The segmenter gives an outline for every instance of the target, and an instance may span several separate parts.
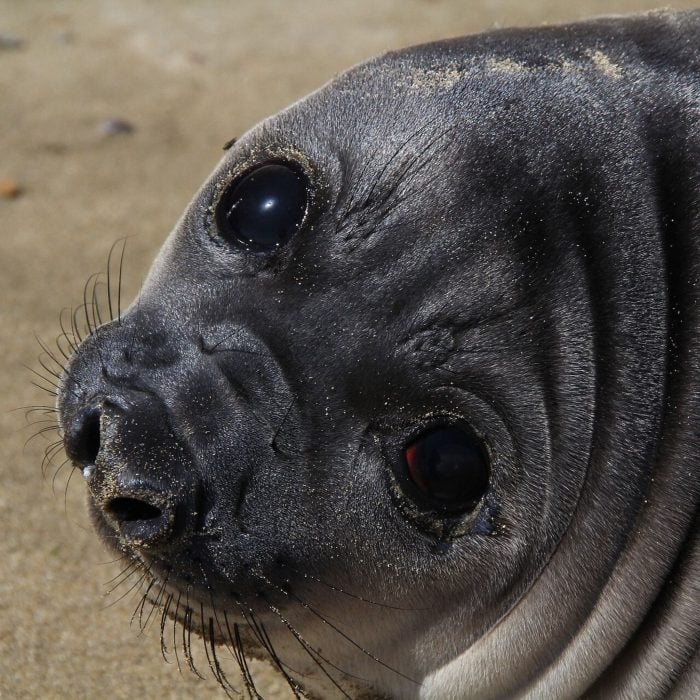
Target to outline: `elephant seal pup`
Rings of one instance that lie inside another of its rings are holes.
[[[227,644],[247,675],[245,655],[267,655],[299,695],[402,698],[653,697],[690,692],[697,680],[700,621],[698,521],[700,428],[700,11],[601,20],[545,29],[500,31],[393,52],[353,69],[235,142],[164,245],[135,304],[87,337],[65,368],[59,404],[66,451],[85,476],[95,527],[149,580],[145,596],[160,609],[166,642],[171,627],[188,657],[191,634],[201,636],[213,671],[226,686],[220,660]]]

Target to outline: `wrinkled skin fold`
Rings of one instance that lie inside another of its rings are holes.
[[[297,692],[327,697],[465,698],[688,695],[698,681],[700,618],[698,519],[700,440],[700,12],[662,13],[534,30],[507,30],[411,48],[364,63],[244,135],[225,154],[164,245],[136,301],[85,339],[65,368],[58,404],[67,452],[85,477],[96,530],[145,577],[146,596],[193,635],[204,636],[210,655],[224,642],[246,654],[268,656]],[[489,461],[488,486],[476,505],[448,518],[423,506],[402,483],[402,449],[415,431],[437,420],[463,421],[482,442]],[[222,194],[249,171],[266,163],[288,164],[308,185],[303,220],[288,240],[270,252],[245,251],[223,238],[215,211]]]

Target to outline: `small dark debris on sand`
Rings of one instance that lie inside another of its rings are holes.
[[[22,192],[22,188],[16,181],[11,178],[0,177],[0,199],[13,199],[19,196]]]
[[[14,50],[19,49],[23,47],[25,43],[24,39],[18,36],[0,31],[0,50]]]
[[[119,134],[130,134],[136,129],[131,123],[126,120],[119,118],[109,118],[102,121],[97,128],[99,133],[104,136],[111,136]]]

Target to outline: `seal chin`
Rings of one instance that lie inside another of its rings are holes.
[[[159,621],[162,648],[182,646],[187,659],[191,654],[191,637],[199,638],[205,647],[220,645],[254,658],[269,657],[264,638],[257,629],[265,629],[261,619],[264,615],[256,601],[245,599],[235,591],[223,572],[217,568],[205,546],[191,543],[185,551],[167,553],[117,532],[112,524],[93,503],[90,509],[94,526],[107,546],[122,556],[123,565],[112,593],[122,588],[136,588],[141,596],[132,617],[142,629],[154,618]],[[206,653],[211,655],[216,669],[219,663],[214,650]],[[174,626],[165,626],[168,620],[182,626],[177,634]]]
[[[160,643],[163,654],[167,657],[167,649],[173,649],[179,664],[178,646],[182,649],[182,655],[193,671],[198,674],[193,662],[193,639],[199,639],[210,667],[223,686],[229,686],[216,647],[226,648],[239,663],[242,672],[246,667],[245,658],[269,658],[272,642],[263,636],[265,628],[252,610],[246,608],[240,600],[225,600],[209,584],[202,586],[187,574],[175,576],[172,564],[148,559],[139,553],[128,551],[127,556],[126,576],[122,573],[122,585],[137,577],[140,598],[132,617],[143,631],[154,617],[160,629]]]
[[[242,623],[246,612],[254,612],[260,608],[255,601],[263,596],[270,600],[271,593],[264,593],[255,586],[255,580],[264,580],[265,574],[244,565],[238,580],[231,580],[227,570],[216,561],[216,551],[221,539],[216,533],[203,531],[194,532],[185,537],[178,537],[176,527],[181,528],[174,517],[163,524],[166,515],[157,509],[145,524],[138,520],[121,520],[105,515],[105,511],[91,499],[90,510],[93,524],[107,546],[123,556],[130,569],[142,576],[151,601],[161,606],[170,594],[181,598],[185,607],[208,610],[210,617],[215,610],[226,610]],[[159,591],[154,598],[153,590]]]

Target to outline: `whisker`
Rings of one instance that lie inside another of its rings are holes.
[[[31,421],[26,424],[23,428],[34,428],[41,425],[45,426],[39,430],[42,432],[47,431],[51,429],[56,430],[58,429],[58,425],[56,416],[52,416],[51,418],[43,418]]]
[[[45,435],[47,433],[51,433],[56,432],[58,426],[54,419],[48,420],[44,421],[37,421],[33,423],[27,427],[34,427],[40,424],[45,422],[50,424],[39,429],[26,439],[23,445],[24,450],[28,445],[31,442],[38,437]]]
[[[41,373],[27,365],[23,364],[23,367],[28,370],[43,381],[52,386],[54,390],[49,392],[56,395],[59,389],[59,384],[55,382],[49,378],[41,374]],[[39,388],[49,391],[44,387],[39,386]]]
[[[58,396],[58,391],[55,389],[51,389],[41,385],[34,381],[29,382],[37,388],[47,393],[55,398],[59,397]]]
[[[87,279],[84,285],[83,290],[83,302],[82,307],[83,313],[89,336],[93,335],[94,331],[94,327],[91,323],[89,314],[88,309],[88,289],[91,283],[96,277],[100,273],[92,273]]]
[[[39,355],[37,358],[37,361],[41,367],[47,374],[47,382],[49,377],[54,377],[59,383],[61,379],[61,374],[56,372],[54,369],[47,367],[43,360],[43,356]]]
[[[174,597],[174,593],[170,593],[162,610],[160,624],[160,644],[161,654],[166,663],[172,663],[167,654],[167,650],[165,642],[165,628],[170,606]]]
[[[160,602],[165,592],[167,585],[167,578],[158,584],[159,587],[158,592],[154,600],[150,600],[148,601],[151,606],[151,608],[142,627],[141,632],[145,633],[152,619],[155,620],[154,613],[160,606]]]
[[[142,585],[144,581],[148,578],[148,573],[139,567],[133,570],[120,584],[121,585],[125,584],[134,574],[139,573],[141,574],[130,587],[117,598],[111,601],[102,608],[104,609],[108,609],[114,606],[124,599],[133,591]],[[116,588],[106,594],[106,595],[110,595]],[[136,610],[132,616],[132,622],[136,612]],[[140,599],[139,606],[142,602]]]
[[[229,689],[237,695],[241,695],[240,691],[235,688],[228,679],[221,666],[215,648],[213,622],[212,617],[209,617],[209,625],[211,653],[211,659],[206,646],[206,637],[204,634],[205,644],[205,652],[210,666],[214,664],[213,672],[217,680],[229,697]],[[217,615],[215,602],[212,588],[208,580],[205,569],[199,561],[198,563],[199,567],[207,587],[209,594],[211,604],[211,608],[218,628],[225,645],[233,657],[237,661],[236,651],[229,646],[228,639],[233,643],[232,637],[227,638],[223,631]],[[250,687],[244,673],[242,668],[239,662],[239,667],[244,677],[244,682],[248,689],[250,696]],[[204,620],[204,616],[203,607],[200,602],[200,612],[202,625]],[[250,683],[255,690],[255,685],[251,676]]]
[[[136,571],[140,569],[140,563],[136,560],[128,560],[126,566],[116,575],[103,584],[108,589],[104,595],[108,597],[129,578]],[[122,557],[122,560],[127,557]]]
[[[62,332],[62,333],[56,336],[54,340],[54,344],[58,352],[61,356],[65,362],[62,363],[64,370],[71,357],[71,354],[67,353],[63,347],[60,341],[64,338],[66,332]],[[59,363],[61,361],[56,358]],[[70,341],[69,344],[70,347]]]
[[[232,692],[236,695],[241,695],[240,691],[235,688],[228,679],[222,668],[216,653],[216,645],[214,641],[215,635],[213,627],[213,619],[209,616],[208,623],[208,628],[209,634],[208,641],[205,636],[205,652],[212,671],[217,681],[228,697],[232,697],[230,693]],[[207,646],[207,640],[211,651],[210,656]]]
[[[214,639],[213,620],[210,616],[208,619],[208,628],[205,628],[205,620],[203,604],[200,603],[200,629],[205,653],[209,667],[217,681],[228,697],[232,697],[229,691],[233,691],[237,695],[242,694],[233,688],[226,678],[216,656],[214,648]],[[244,677],[244,682],[248,687],[248,679]],[[211,647],[212,653],[210,654],[209,648]]]
[[[338,627],[332,623],[324,616],[293,593],[288,594],[297,601],[302,607],[310,612],[322,622],[327,625],[339,635],[366,656],[383,667],[401,677],[419,686],[420,683],[384,662],[380,659],[364,648]],[[283,589],[275,586],[279,591],[284,593]],[[268,581],[268,585],[275,585]]]
[[[102,273],[99,273],[95,278],[92,284],[92,290],[90,294],[91,311],[93,327],[96,331],[101,325],[101,316],[99,308],[99,298],[97,292],[98,285],[105,284],[101,281]]]
[[[258,573],[257,577],[268,585],[284,595],[293,598],[298,604],[318,618],[323,623],[327,625],[339,635],[366,656],[388,670],[405,679],[420,686],[418,682],[382,661],[355,641],[348,635],[321,614],[290,591],[287,591],[282,588]],[[268,603],[268,606],[271,610],[273,606]],[[348,673],[341,669],[337,669],[344,673]],[[331,665],[335,667],[331,662],[327,662]]]
[[[58,468],[53,462],[54,457],[63,450],[63,441],[59,439],[47,446],[41,464],[40,468],[43,479],[46,479],[49,465],[50,466],[57,470]]]
[[[279,609],[263,597],[269,610],[279,619],[300,645],[305,652],[314,662],[322,672],[343,695],[349,697],[338,683],[329,673],[326,669],[323,664],[327,664],[341,673],[348,676],[364,681],[366,679],[356,676],[337,666],[329,660],[307,642],[291,623],[290,621],[286,619]],[[257,577],[264,583],[271,586],[286,595],[285,591],[268,581],[264,576],[257,574]]]
[[[68,517],[67,500],[70,483],[77,469],[71,469],[71,470],[68,476],[64,490],[64,512],[67,519]],[[65,460],[68,461],[70,460]]]
[[[175,612],[173,616],[172,635],[173,633],[173,649],[178,670],[182,675],[182,667],[178,652],[178,637],[177,633],[178,615],[179,612],[182,593],[178,591],[178,597],[176,603]]]
[[[200,610],[200,631],[203,642],[203,646],[205,651],[205,655],[210,669],[221,686],[221,682],[211,660],[208,648],[208,643],[209,639],[205,628],[205,620],[203,604],[201,602],[199,606]]]
[[[102,561],[97,561],[98,565],[107,566],[124,561],[129,559],[127,553],[123,552],[114,557],[114,558]]]
[[[92,336],[98,325],[96,322],[96,311],[95,307],[96,299],[95,300],[96,292],[96,285],[99,278],[99,273],[93,273],[86,284],[88,297],[89,297],[89,310],[86,306],[86,310],[91,316]]]
[[[434,156],[421,160],[431,147],[435,145],[437,142],[455,132],[459,128],[455,126],[451,126],[439,132],[411,157],[406,159],[402,168],[394,175],[394,186],[387,191],[383,198],[383,203],[387,201],[396,190],[401,183],[411,182],[416,180],[418,174],[431,163]],[[409,196],[408,192],[401,197],[394,201],[395,205],[403,201]],[[410,177],[404,181],[404,175],[410,171]]]
[[[147,601],[147,596],[151,589],[155,584],[155,579],[151,576],[147,574],[149,579],[146,591],[142,595],[139,603],[132,614],[130,621],[132,625],[137,618],[140,632],[143,632],[143,628],[142,619],[144,607]]]
[[[261,645],[268,653],[274,664],[285,678],[293,692],[302,692],[300,686],[292,679],[283,666],[285,666],[295,673],[302,675],[300,672],[286,664],[282,664],[262,623],[258,624],[252,609],[245,610],[240,600],[233,598],[244,620],[255,636]],[[224,609],[224,616],[227,622],[227,628],[231,633],[228,624],[228,620]]]
[[[367,206],[378,184],[383,181],[384,176],[395,161],[413,140],[417,138],[427,129],[437,121],[439,117],[435,117],[420,126],[406,137],[398,146],[384,164],[380,171],[372,179],[372,185],[362,204],[356,201],[359,194],[359,189],[365,180],[365,175],[373,163],[371,159],[366,159],[362,169],[357,177],[354,178],[356,184],[352,191],[348,194],[348,204],[340,216],[340,221],[344,221],[353,213],[361,210]]]
[[[71,336],[66,329],[63,318],[64,312],[68,314],[71,319],[71,310],[64,306],[59,313],[59,323],[62,334],[57,337],[57,345],[59,345],[59,341],[62,337],[67,341],[72,354],[77,350],[78,344],[76,341],[75,335],[73,331],[73,325],[71,321]],[[68,360],[70,355],[62,351],[62,353]]]
[[[110,321],[114,321],[114,315],[113,311],[111,287],[111,275],[112,257],[115,249],[120,240],[125,243],[125,239],[119,239],[113,243],[110,249],[108,256],[106,273],[107,289],[108,309]]]
[[[417,610],[426,610],[431,608],[408,608],[396,606],[385,603],[381,603],[349,592],[339,587],[333,585],[311,574],[302,571],[282,561],[277,561],[278,565],[282,567],[287,568],[296,573],[315,582],[316,582],[333,591],[349,597],[358,601],[379,607],[398,611],[413,612]]]
[[[186,594],[186,604],[184,617],[183,636],[183,649],[188,666],[192,673],[193,673],[201,679],[204,680],[204,676],[199,672],[195,665],[192,653],[191,638],[192,619],[193,611],[189,603],[189,585]]]
[[[332,677],[325,667],[322,662],[327,664],[342,673],[351,677],[355,677],[341,669],[327,659],[309,644],[286,618],[282,614],[279,609],[267,602],[267,608],[277,616],[299,644],[308,656],[312,659],[319,669],[339,691],[342,695],[350,700],[352,700],[351,696],[341,687],[336,679]]]
[[[210,640],[212,656],[219,675],[218,680],[225,690],[229,689],[237,695],[241,694],[231,683],[222,668],[217,655],[214,640],[213,620],[210,616],[209,620],[210,630]],[[212,608],[220,636],[224,640],[224,644],[233,656],[233,651],[230,647],[226,636],[223,631],[220,623],[218,617],[214,603],[213,596],[211,596]]]
[[[62,333],[55,337],[54,343],[62,357],[65,359],[66,363],[68,363],[77,348],[75,348],[70,340],[65,334],[66,333]],[[68,345],[68,350],[65,349],[62,341],[65,341]]]
[[[79,345],[83,342],[83,337],[80,330],[77,318],[81,309],[80,305],[72,311],[71,318],[71,328],[73,337],[77,339]]]
[[[250,673],[247,664],[245,661],[243,649],[240,643],[240,638],[233,633],[225,610],[223,611],[227,633],[231,645],[227,644],[228,649],[238,666],[249,694],[251,691],[251,685],[257,696],[257,691],[251,676],[249,679]],[[236,626],[234,622],[234,630]]]
[[[306,696],[302,689],[296,681],[286,672],[280,659],[275,650],[271,640],[263,623],[260,623],[259,628],[261,637],[264,639],[263,646],[268,652],[272,661],[275,666],[283,676],[296,699],[300,699]],[[252,621],[256,628],[258,628],[258,624],[253,617]]]
[[[117,301],[117,321],[120,326],[122,319],[121,312],[121,302],[123,271],[123,267],[124,259],[127,237],[125,237],[120,256],[120,259],[118,271],[118,278]]]
[[[93,315],[93,320],[97,320],[96,327],[99,327],[103,325],[102,315],[100,309],[99,295],[97,293],[97,289],[101,286],[105,286],[105,283],[98,279],[94,284],[92,294],[94,314]]]
[[[9,413],[15,413],[21,411],[25,411],[25,418],[29,419],[28,416],[36,412],[51,413],[58,413],[58,409],[54,406],[38,405],[27,405],[8,410]]]
[[[52,492],[54,497],[57,496],[55,488],[56,484],[56,480],[59,474],[65,465],[71,461],[67,459],[60,464],[56,470],[52,479]]]
[[[240,634],[240,629],[238,624],[234,622],[234,638],[236,646],[239,650],[247,688],[252,698],[253,694],[256,700],[263,700],[257,691],[245,654],[244,644]]]
[[[113,594],[119,586],[125,584],[136,572],[141,574],[131,586],[117,598],[104,605],[102,609],[105,610],[114,606],[122,600],[143,583],[143,582],[148,576],[148,572],[138,565],[128,573],[118,585],[113,587],[105,594],[105,598]],[[132,615],[131,622],[132,622],[142,601],[140,600],[135,611]]]
[[[120,572],[103,583],[103,586],[108,587],[120,576],[122,572],[133,565],[137,565],[137,561],[129,556],[126,552],[121,552],[120,554],[109,560],[98,562],[101,565],[106,565],[108,566],[117,563],[121,564],[122,562],[126,562],[127,566],[120,570]]]
[[[57,415],[52,415],[51,417],[41,418],[37,418],[36,420],[28,421],[23,427],[23,429],[30,428],[35,428],[38,426],[45,426],[38,430],[45,431],[49,430],[51,426],[54,430],[58,429]],[[28,418],[29,413],[25,414],[25,418]],[[47,413],[45,410],[42,412]]]
[[[385,174],[406,148],[426,130],[442,117],[433,117],[411,134],[399,147],[385,163],[378,175],[373,181],[369,192],[365,200],[364,206],[368,205],[377,186],[383,179]],[[402,171],[398,171],[394,186],[384,198],[385,201],[395,189],[401,178]],[[408,165],[405,165],[404,170],[412,164],[418,156],[414,156],[414,159],[408,158]]]
[[[45,354],[54,362],[59,369],[58,373],[51,370],[41,363],[43,367],[53,375],[60,379],[61,374],[65,371],[65,364],[60,361],[54,354],[52,350],[48,346],[37,334],[33,334],[35,339],[42,349]]]

